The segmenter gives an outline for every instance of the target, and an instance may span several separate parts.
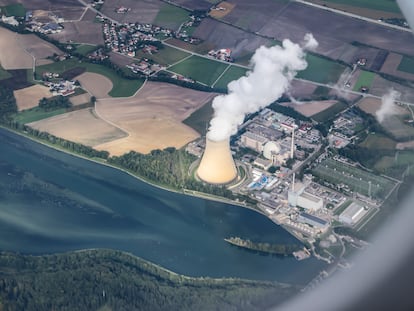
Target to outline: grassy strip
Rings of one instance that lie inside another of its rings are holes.
[[[15,121],[21,123],[21,124],[25,124],[37,121],[57,115],[65,113],[67,110],[64,108],[60,108],[55,110],[49,111],[45,111],[42,109],[38,107],[34,107],[34,108],[22,111],[15,115],[13,117]]]

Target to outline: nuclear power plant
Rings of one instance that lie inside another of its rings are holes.
[[[237,176],[237,171],[231,152],[229,139],[224,140],[220,141],[214,141],[207,138],[205,150],[203,155],[199,166],[197,171],[197,175],[202,181],[213,184],[226,184],[232,182]]]

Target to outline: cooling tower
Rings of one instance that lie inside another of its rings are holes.
[[[197,172],[198,177],[202,180],[208,183],[215,184],[225,184],[230,182],[234,180],[237,176],[237,170],[231,154],[229,139],[221,141],[215,141],[207,139],[206,142],[206,147]]]

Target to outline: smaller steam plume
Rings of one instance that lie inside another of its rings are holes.
[[[376,111],[376,116],[379,123],[381,123],[388,117],[395,114],[397,112],[396,109],[395,101],[399,99],[401,95],[402,94],[392,88],[387,94],[383,95],[381,100],[382,102],[380,109]]]
[[[252,68],[246,75],[228,84],[228,94],[215,97],[213,102],[214,116],[210,123],[209,131],[207,134],[208,139],[215,141],[219,141],[227,139],[237,132],[237,127],[243,123],[246,114],[255,112],[275,101],[283,95],[288,89],[292,80],[300,70],[304,70],[307,66],[304,49],[314,49],[319,45],[311,33],[305,35],[302,46],[294,43],[287,39],[283,40],[282,46],[277,46],[269,47],[262,46],[257,49],[251,60]]]

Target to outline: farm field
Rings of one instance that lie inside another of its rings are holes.
[[[191,54],[175,48],[165,45],[164,44],[164,48],[160,50],[157,53],[153,54],[143,53],[145,52],[140,51],[136,54],[136,58],[140,58],[145,57],[151,59],[160,64],[165,66],[172,65],[177,62],[191,55]]]
[[[183,123],[187,125],[196,130],[199,134],[204,135],[207,133],[207,130],[209,126],[209,123],[213,115],[214,111],[212,107],[212,101],[210,101],[202,106],[201,108],[192,113],[189,117],[184,120],[183,119]]]
[[[6,79],[11,77],[11,74],[1,66],[1,63],[0,66],[0,80]]]
[[[413,65],[407,64],[407,58],[409,60],[411,59],[406,57],[406,59],[402,67],[405,71],[400,70],[399,67],[401,65],[403,58],[403,56],[399,54],[393,53],[389,53],[389,54],[381,68],[381,72],[382,72],[396,76],[405,79],[414,80],[414,73],[411,73],[414,69]],[[409,64],[411,62],[409,61],[408,61]]]
[[[87,108],[85,109],[69,112],[28,124],[29,126],[38,130],[47,132],[55,136],[63,138],[67,140],[93,147],[100,144],[127,136],[126,133],[114,126],[104,121],[97,116],[92,108]]]
[[[368,172],[362,170],[356,167],[348,165],[332,159],[326,159],[319,164],[313,171],[313,174],[326,181],[338,185],[343,184],[348,186],[350,190],[361,194],[367,196],[369,195],[369,182],[371,182],[371,196],[374,198],[384,199],[393,188],[395,186],[395,182],[381,176]]]
[[[41,64],[49,63],[50,60],[45,59],[55,53],[59,54],[63,53],[53,45],[41,39],[34,34],[20,35],[0,26],[0,62],[5,70],[16,69],[30,69],[33,65],[33,57],[36,58],[36,63]]]
[[[414,152],[411,150],[406,150],[404,151],[397,151],[394,156],[383,156],[380,160],[376,162],[374,168],[378,171],[383,172],[391,176],[395,175],[399,179],[404,172],[409,175],[414,176]]]
[[[333,61],[311,54],[307,54],[306,59],[308,63],[308,66],[305,70],[298,72],[297,77],[300,78],[320,83],[336,83],[346,67]]]
[[[403,56],[400,63],[397,68],[397,70],[405,72],[412,74],[414,74],[414,59],[413,57]]]
[[[358,79],[353,88],[354,91],[358,91],[363,87],[365,87],[369,89],[375,77],[375,73],[366,71],[360,71],[360,73]]]
[[[307,117],[310,117],[314,115],[318,114],[327,109],[328,109],[336,104],[338,102],[335,100],[325,100],[323,101],[318,101],[302,102],[301,104],[297,104],[292,102],[286,103],[281,103],[281,105],[291,107],[297,111],[298,112]]]
[[[76,47],[75,52],[85,56],[90,53],[97,49],[95,45],[93,45],[81,44]]]
[[[0,58],[0,62],[3,68],[7,70],[14,69],[25,69],[32,68],[33,61],[31,55],[23,49],[19,43],[19,35],[7,29],[0,27],[0,51],[1,49]]]
[[[38,106],[40,99],[44,98],[48,98],[53,97],[48,87],[41,85],[34,85],[29,87],[17,90],[13,92],[16,99],[16,103],[19,111],[33,108]]]
[[[310,2],[324,5],[341,10],[345,10],[352,13],[377,19],[383,17],[401,17],[402,15],[400,10],[398,6],[395,1],[383,0],[374,1],[366,0],[307,0],[307,2]]]
[[[160,8],[160,9],[153,22],[153,24],[165,27],[171,29],[175,29],[175,30],[179,28],[181,24],[188,20],[189,20],[189,12],[183,9],[173,5],[165,3],[163,3]]]
[[[391,150],[395,150],[396,146],[396,142],[393,140],[382,134],[374,133],[370,133],[363,142],[358,145],[360,146],[369,149],[380,149],[385,150],[383,149]]]
[[[106,150],[113,155],[121,155],[132,150],[143,153],[147,153],[155,149],[163,149],[167,147],[173,147],[180,148],[200,135],[194,130],[181,122],[211,99],[215,94],[192,90],[165,83],[147,82],[144,86],[134,97],[118,99],[111,98],[98,100],[96,104],[96,112],[99,117],[108,122],[118,127],[129,134],[130,136],[95,146],[100,150]]]
[[[209,86],[211,86],[216,80],[223,72],[227,68],[228,64],[205,58],[197,56],[192,56],[184,61],[169,68],[169,70],[193,79]]]
[[[324,122],[331,119],[336,115],[348,107],[345,103],[344,103],[340,101],[337,102],[326,109],[319,112],[311,116],[315,121],[320,122]]]
[[[61,114],[65,113],[66,109],[65,108],[61,108],[54,110],[49,111],[45,111],[42,109],[38,107],[34,107],[34,108],[22,111],[17,114],[13,117],[14,121],[19,122],[17,123],[25,124],[33,122],[44,119]]]
[[[226,71],[215,84],[214,87],[222,89],[227,89],[227,85],[231,82],[238,79],[243,76],[245,75],[248,70],[248,69],[232,65]]]
[[[90,93],[97,98],[105,98],[109,96],[108,93],[112,90],[113,86],[112,81],[103,75],[91,72],[85,72],[78,76],[77,79],[80,83],[82,87]]]
[[[18,4],[12,4],[2,7],[0,7],[1,9],[2,14],[9,16],[24,17],[26,12],[25,8],[24,7],[21,3],[16,3]]]
[[[104,76],[112,82],[113,86],[109,93],[110,96],[117,97],[132,96],[141,86],[143,82],[142,80],[135,80],[125,79],[121,77],[113,70],[109,68],[102,65],[95,64],[84,62],[79,62],[77,59],[74,58],[63,61],[57,62],[50,64],[36,67],[36,72],[41,75],[44,72],[53,72],[58,73],[61,75],[67,73],[73,73],[70,78],[73,78],[86,71],[99,74]]]

